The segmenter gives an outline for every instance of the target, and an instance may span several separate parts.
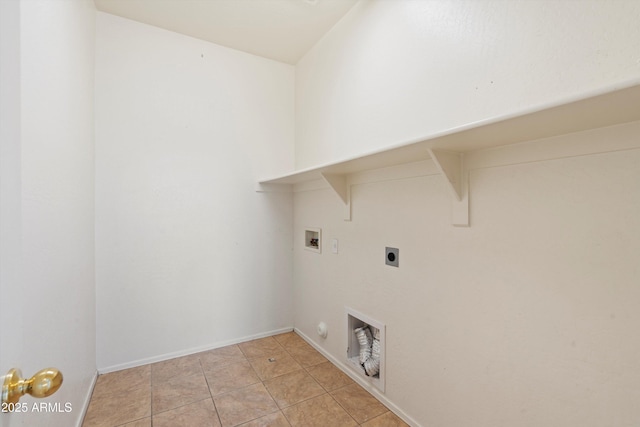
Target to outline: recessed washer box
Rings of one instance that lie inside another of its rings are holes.
[[[307,250],[312,251],[317,253],[321,253],[321,229],[313,227],[305,227],[305,241],[304,248]]]

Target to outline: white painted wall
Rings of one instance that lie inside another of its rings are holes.
[[[345,306],[349,306],[387,325],[386,393],[383,397],[413,424],[432,427],[479,426],[634,426],[639,419],[640,341],[635,330],[640,321],[638,291],[640,240],[639,150],[587,155],[521,164],[520,155],[529,151],[527,145],[473,154],[482,167],[471,172],[471,228],[451,227],[451,198],[434,166],[429,163],[352,176],[352,222],[343,222],[343,207],[331,189],[295,192],[294,197],[294,302],[296,327],[336,361],[344,361],[347,343]],[[540,105],[640,76],[639,2],[378,1],[361,1],[296,67],[296,168],[301,168],[345,158],[482,119]],[[638,148],[639,122],[550,140],[553,146],[580,147],[576,140],[606,148],[622,142]],[[306,226],[322,228],[324,251],[319,255],[302,249]],[[400,247],[400,269],[384,266],[384,246]],[[319,320],[330,325],[326,341],[314,333]],[[334,255],[328,250],[332,238],[339,238],[340,254]],[[497,158],[512,159],[515,164],[493,167]]]
[[[296,168],[303,168],[348,157],[473,122],[545,104],[640,76],[640,3],[634,0],[607,1],[595,0],[573,1],[507,1],[481,0],[446,1],[400,0],[395,1],[368,0],[359,2],[296,66]]]
[[[23,290],[20,282],[21,242],[21,192],[20,177],[21,173],[20,136],[21,129],[20,116],[20,2],[0,1],[0,321],[4,325],[8,323],[10,327],[0,327],[0,375],[4,375],[13,366],[19,366],[22,362],[23,345],[22,306],[14,301],[23,301]],[[11,415],[0,414],[0,426],[19,425],[20,419]]]
[[[293,169],[294,67],[98,12],[96,75],[96,206],[97,346],[99,370],[104,371],[153,361],[293,326],[291,276],[292,194],[265,194],[254,191],[258,177]]]
[[[402,179],[400,174],[369,173],[352,186],[352,222],[343,221],[341,201],[330,189],[297,192],[294,198],[294,302],[296,327],[338,362],[345,362],[347,342],[345,305],[386,324],[386,392],[383,396],[415,425],[439,427],[464,426],[633,426],[640,418],[640,340],[636,331],[640,320],[639,304],[640,204],[640,122],[581,134],[577,140],[605,147],[614,140],[628,140],[638,148],[625,151],[471,170],[471,228],[451,227],[451,197],[434,166],[426,164],[421,175]],[[303,249],[304,227],[309,226],[322,228],[324,250],[321,256]],[[384,246],[400,248],[400,268],[384,266]],[[320,320],[329,324],[329,336],[323,341],[314,331]],[[332,254],[328,248],[333,237],[339,239],[339,254]],[[577,138],[559,137],[551,144],[567,145]],[[498,150],[486,159],[506,155]]]
[[[42,413],[30,411],[35,399],[29,397],[22,398],[30,410],[26,413],[2,414],[0,422],[3,426],[39,425],[68,427],[80,421],[84,404],[95,376],[95,293],[94,278],[93,95],[95,8],[92,1],[77,0],[56,2],[32,0],[3,4],[2,107],[2,211],[2,317],[2,369],[20,368],[26,377],[41,369],[53,365],[64,373],[63,387],[48,402],[72,405],[69,413]],[[11,262],[9,275],[4,269]],[[6,311],[8,304],[17,304]]]

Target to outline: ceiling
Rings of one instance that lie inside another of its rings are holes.
[[[343,17],[358,0],[93,0],[98,10],[194,37],[239,50],[290,64],[294,64],[327,32]]]

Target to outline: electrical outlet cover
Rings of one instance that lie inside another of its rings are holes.
[[[399,267],[399,250],[398,248],[386,247],[385,250],[385,264],[391,266],[395,267]]]

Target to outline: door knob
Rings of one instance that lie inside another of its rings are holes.
[[[17,403],[23,395],[28,394],[37,398],[41,398],[49,396],[57,391],[61,386],[63,379],[62,373],[57,368],[46,368],[39,371],[33,376],[27,380],[24,379],[20,370],[13,368],[5,375],[2,387],[2,403]]]

